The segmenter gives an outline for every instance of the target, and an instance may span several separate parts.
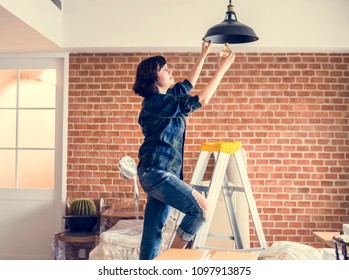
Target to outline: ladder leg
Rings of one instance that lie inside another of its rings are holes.
[[[212,222],[212,218],[218,198],[226,172],[226,169],[229,161],[230,155],[225,153],[219,153],[216,164],[214,168],[212,176],[212,180],[210,181],[208,197],[207,198],[209,212],[209,216],[204,224],[198,233],[195,239],[193,244],[193,248],[199,247],[205,245],[206,238]]]
[[[236,249],[243,249],[243,245],[239,228],[236,215],[232,201],[232,192],[230,188],[224,187],[223,187],[222,191],[227,211],[230,224],[234,238],[235,244]]]
[[[211,153],[206,151],[201,151],[203,152],[200,152],[198,160],[194,170],[192,178],[190,184],[193,185],[201,185],[210,157]]]
[[[225,203],[226,208],[231,229],[233,236],[234,241],[236,249],[241,249],[243,248],[243,244],[236,214],[233,204],[232,199],[233,192],[229,187],[229,181],[227,175],[227,169],[224,178],[224,184],[222,187],[222,192]],[[214,153],[215,159],[216,163],[217,162],[218,154],[217,152]]]
[[[257,209],[253,195],[250,183],[248,178],[246,166],[244,165],[242,155],[240,150],[239,150],[234,153],[234,157],[236,161],[243,186],[246,197],[254,224],[257,236],[260,244],[262,248],[266,248],[267,246],[264,234]]]

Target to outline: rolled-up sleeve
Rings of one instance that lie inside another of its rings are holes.
[[[202,107],[201,102],[200,104],[198,96],[193,96],[189,95],[189,92],[193,89],[193,85],[191,84],[189,80],[186,79],[182,82],[180,82],[176,84],[173,88],[169,90],[171,94],[179,98],[179,107],[180,111],[183,115],[188,116],[189,114]]]
[[[180,99],[179,103],[180,109],[183,115],[188,116],[189,114],[202,107],[202,105],[199,101],[199,97],[198,96],[182,95],[181,97],[180,95]]]

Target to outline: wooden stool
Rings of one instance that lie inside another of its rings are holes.
[[[54,259],[62,259],[62,254],[66,260],[88,260],[90,251],[99,244],[99,235],[95,233],[82,233],[62,232],[58,232],[60,233],[55,233],[54,238],[54,249],[55,251],[54,255]],[[64,247],[63,250],[60,246],[59,241],[64,242]]]

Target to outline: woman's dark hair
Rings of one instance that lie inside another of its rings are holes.
[[[137,94],[143,97],[147,97],[153,94],[158,91],[156,82],[158,81],[158,72],[166,63],[166,59],[162,56],[154,56],[144,60],[138,65],[137,69],[135,82],[133,87],[133,91]]]

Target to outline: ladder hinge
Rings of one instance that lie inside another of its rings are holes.
[[[209,188],[208,186],[200,185],[191,185],[192,187],[193,188],[198,191],[201,192],[203,192],[208,193],[209,189]]]

